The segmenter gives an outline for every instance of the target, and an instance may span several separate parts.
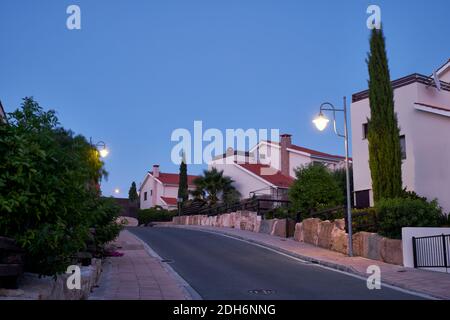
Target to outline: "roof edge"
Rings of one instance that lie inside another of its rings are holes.
[[[433,78],[419,73],[416,73],[391,81],[392,89],[396,89],[415,83],[419,83],[431,86],[435,86]],[[369,98],[369,90],[367,89],[356,93],[352,95],[352,103],[353,103]],[[449,91],[450,93],[450,83],[442,81],[440,81],[442,90]]]

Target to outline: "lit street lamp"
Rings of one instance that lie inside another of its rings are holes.
[[[109,151],[106,146],[105,142],[101,141],[99,141],[99,142],[95,144],[95,147],[99,153],[99,154],[101,158],[105,158],[108,156],[109,152]],[[93,147],[94,145],[92,141],[92,138],[90,139],[90,143]]]
[[[344,138],[345,142],[345,157],[346,179],[347,201],[347,211],[348,233],[348,253],[350,257],[353,256],[352,235],[352,222],[351,201],[350,184],[349,163],[348,130],[347,121],[346,98],[345,96],[343,99],[343,109],[336,109],[333,104],[326,102],[321,105],[319,114],[313,121],[313,122],[319,131],[324,131],[326,128],[330,120],[325,117],[323,111],[333,111],[333,124],[335,133],[340,137]],[[344,112],[344,134],[340,134],[337,129],[336,122],[336,112]]]

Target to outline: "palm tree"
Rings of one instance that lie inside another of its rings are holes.
[[[196,189],[190,193],[197,199],[202,199],[208,201],[209,205],[214,205],[220,200],[227,203],[233,202],[237,200],[240,195],[233,185],[234,181],[229,177],[223,175],[223,171],[218,171],[215,167],[210,170],[204,170],[203,175],[195,179],[194,182]]]

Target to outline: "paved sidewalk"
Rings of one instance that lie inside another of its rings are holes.
[[[110,257],[104,263],[99,285],[89,297],[90,300],[186,300],[191,299],[190,296],[184,288],[182,283],[177,279],[164,267],[162,262],[157,258],[149,255],[142,242],[129,232],[125,230],[121,232],[118,239],[114,244],[118,247],[118,251],[124,254],[122,257]]]
[[[362,276],[367,277],[366,271],[368,266],[373,265],[379,266],[381,270],[381,282],[418,293],[428,295],[440,299],[450,299],[450,274],[407,268],[361,257],[349,257],[343,254],[321,248],[308,244],[265,234],[230,228],[223,228],[204,226],[186,226],[172,225],[171,227],[184,228],[202,231],[212,232],[226,235],[258,244],[301,259],[312,262],[332,268]]]

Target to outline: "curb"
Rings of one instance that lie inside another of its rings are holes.
[[[233,238],[264,247],[307,262],[339,271],[348,273],[357,276],[366,278],[367,274],[359,272],[355,269],[353,267],[321,260],[316,258],[295,253],[273,245],[269,245],[261,241],[245,238],[247,237],[232,234],[219,230],[202,229],[191,226],[179,225],[171,225],[169,226],[160,226],[163,227],[170,227],[183,229],[187,229],[216,234]],[[394,287],[401,290],[405,290],[409,292],[429,299],[447,300],[450,298],[431,293],[422,291],[418,291],[405,285],[390,281],[382,281],[387,285]]]

